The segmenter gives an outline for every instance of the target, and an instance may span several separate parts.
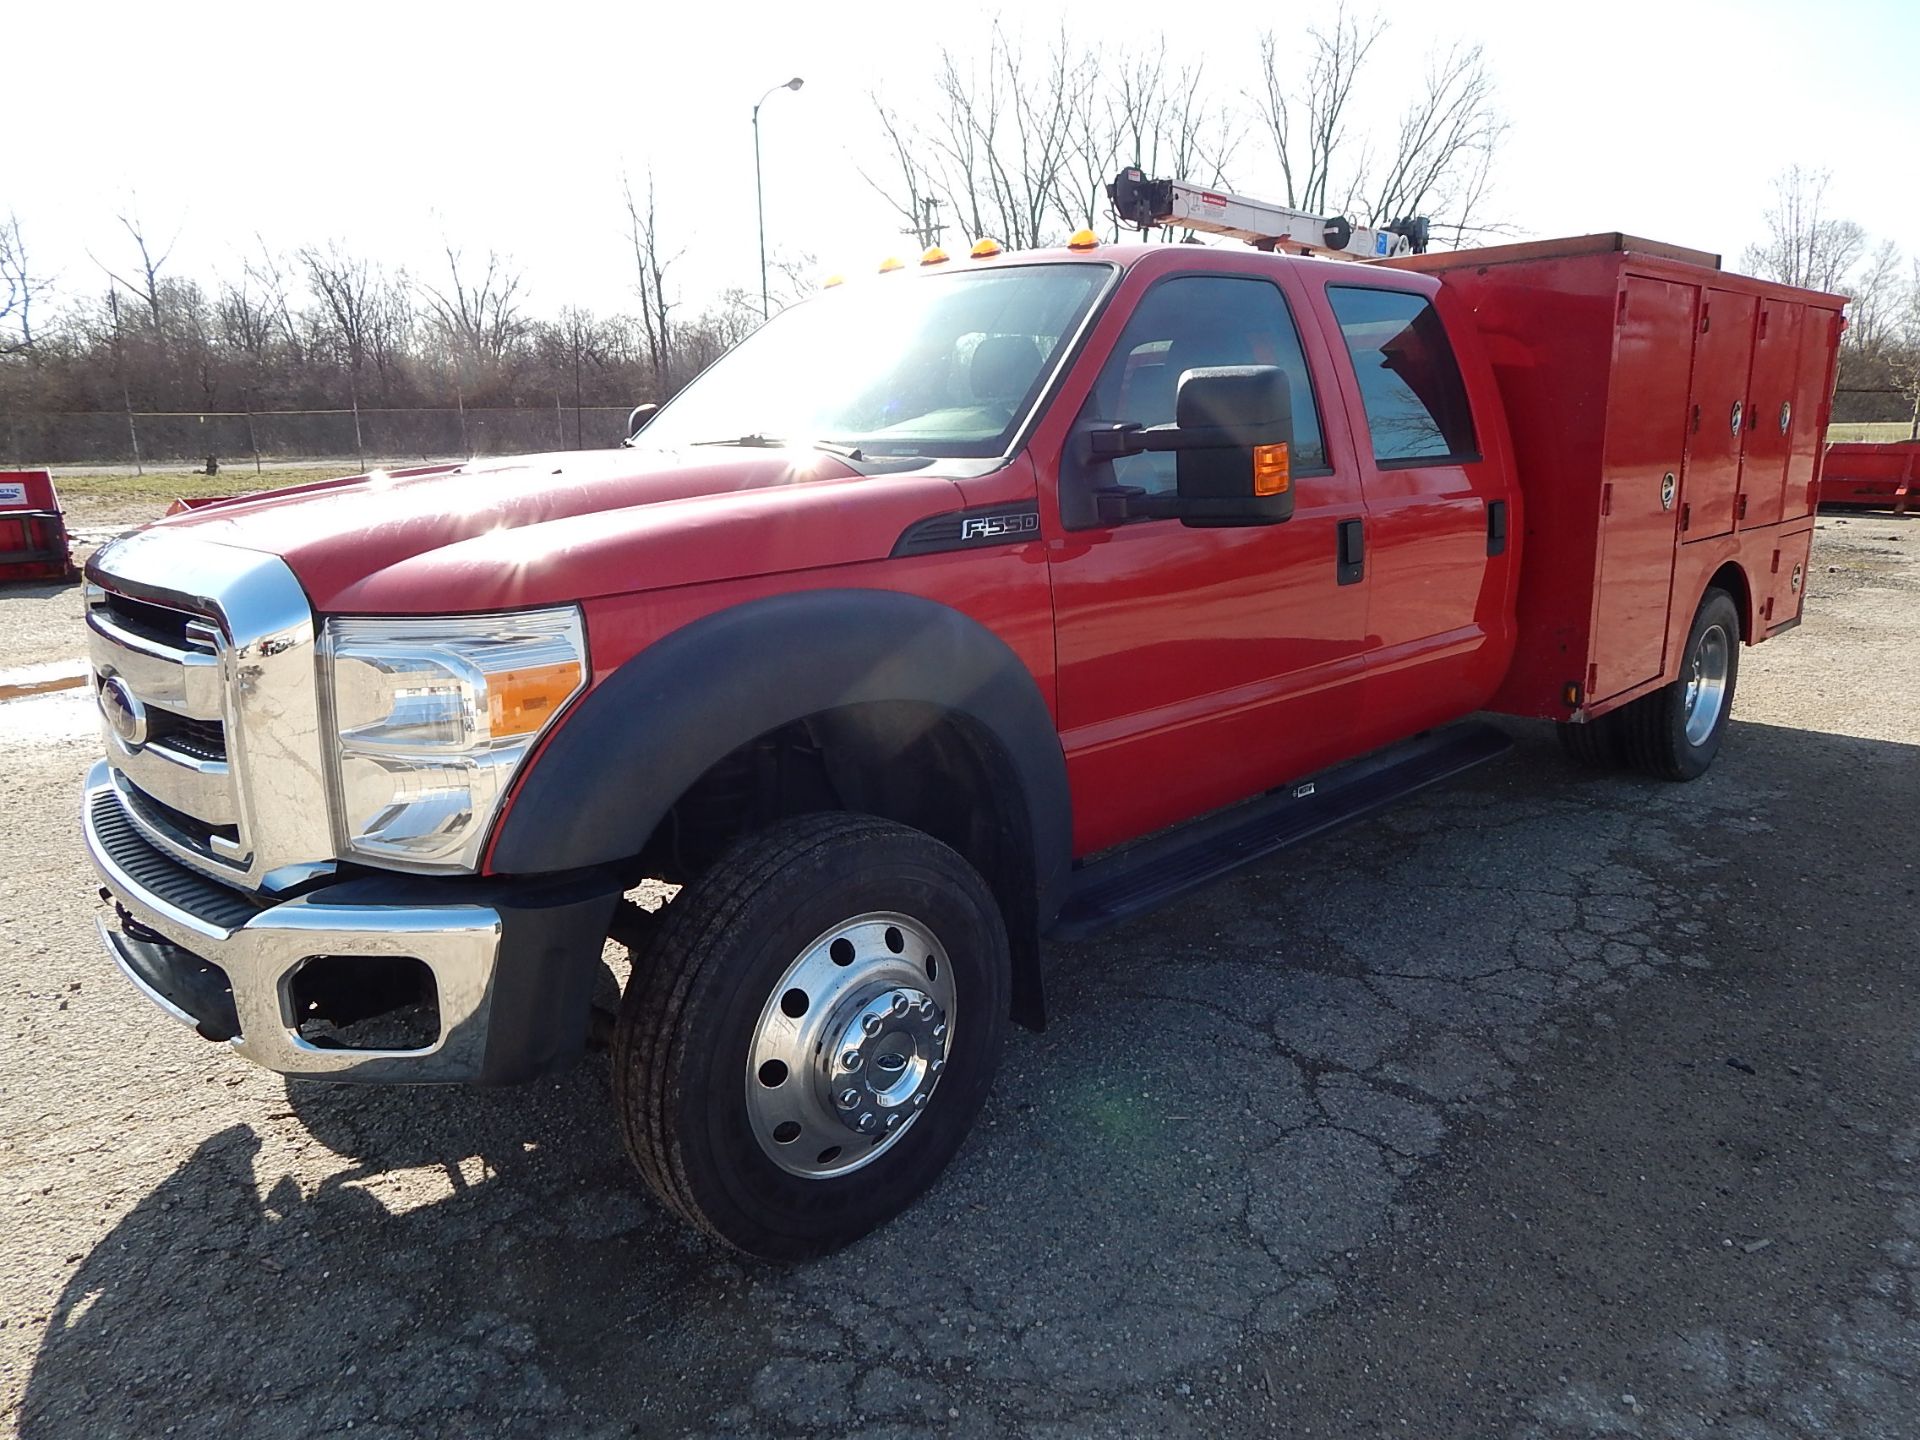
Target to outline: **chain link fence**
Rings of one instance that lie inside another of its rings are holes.
[[[626,407],[403,409],[178,413],[104,412],[0,416],[0,461],[10,467],[64,464],[204,463],[211,455],[223,465],[266,460],[378,457],[388,459],[509,454],[612,446],[625,437]]]

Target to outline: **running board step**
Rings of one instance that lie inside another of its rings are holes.
[[[1513,742],[1502,730],[1480,722],[1468,722],[1424,734],[1107,855],[1077,871],[1065,904],[1048,933],[1052,939],[1080,940],[1112,924],[1146,912],[1258,860],[1376,814],[1398,800],[1505,753]]]

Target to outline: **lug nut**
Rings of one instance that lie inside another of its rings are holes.
[[[936,1075],[942,1072],[944,1068],[944,1059],[936,1059],[929,1064],[929,1073]]]
[[[890,1012],[897,1017],[905,1017],[912,1004],[906,995],[897,993],[893,998]]]
[[[841,1067],[848,1071],[856,1071],[861,1068],[863,1061],[862,1053],[856,1049],[850,1049],[844,1053],[841,1059]]]
[[[930,1019],[934,1016],[936,1008],[931,998],[922,1000],[918,1008],[921,1019]]]
[[[928,1099],[927,1093],[921,1092],[915,1096],[912,1102],[916,1109],[924,1107]]]
[[[947,1024],[943,1021],[934,1025],[931,1032],[932,1038],[936,1041],[944,1041],[947,1034]]]
[[[871,1132],[877,1127],[877,1118],[872,1112],[861,1114],[858,1121],[858,1128],[863,1132]]]
[[[896,1130],[903,1122],[903,1117],[896,1113],[888,1116],[886,1123],[886,1130],[891,1131]]]
[[[858,1090],[853,1088],[847,1088],[840,1092],[836,1100],[841,1109],[850,1109],[856,1107],[859,1102],[860,1094]]]
[[[870,1037],[878,1034],[882,1028],[883,1022],[880,1016],[876,1014],[869,1014],[863,1018],[862,1027],[865,1034]]]

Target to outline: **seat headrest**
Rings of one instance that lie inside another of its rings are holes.
[[[1037,344],[1031,337],[1014,335],[996,335],[983,338],[974,349],[969,368],[969,385],[976,401],[984,403],[1017,401],[1024,397],[1038,373],[1042,358]]]

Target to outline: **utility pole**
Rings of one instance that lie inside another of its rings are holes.
[[[945,202],[928,195],[922,199],[920,220],[917,224],[902,229],[901,234],[915,236],[922,250],[939,245],[944,232],[944,224],[937,221],[935,210]]]

